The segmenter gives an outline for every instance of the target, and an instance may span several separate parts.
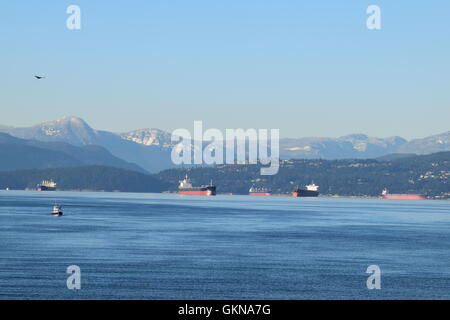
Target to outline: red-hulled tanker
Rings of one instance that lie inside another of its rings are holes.
[[[249,190],[249,195],[254,196],[271,196],[272,194],[271,190],[267,188],[261,187],[256,187],[252,186]]]
[[[184,180],[180,181],[179,189],[178,193],[182,195],[189,195],[210,196],[215,196],[216,194],[216,186],[212,184],[212,182],[211,181],[210,185],[198,187],[193,187],[187,175],[186,176]]]
[[[427,198],[426,196],[417,194],[389,194],[388,190],[386,189],[384,189],[381,194],[380,198],[384,199],[388,199],[407,200],[426,200]]]

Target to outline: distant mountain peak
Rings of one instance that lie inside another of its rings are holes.
[[[48,125],[68,126],[67,125],[78,127],[84,127],[91,128],[87,123],[86,121],[85,121],[81,118],[73,116],[67,116],[58,119],[44,122],[40,124],[37,126]]]
[[[24,139],[30,139],[42,141],[58,141],[70,143],[74,145],[86,145],[95,144],[97,134],[96,130],[92,129],[83,119],[72,116],[67,117],[45,122],[29,127],[22,128],[18,127],[0,127],[1,131],[10,134],[10,135]]]
[[[341,137],[339,139],[345,140],[349,139],[354,140],[368,140],[369,138],[369,136],[365,134],[357,133],[353,134],[352,134]]]
[[[71,143],[77,145],[84,145],[95,144],[96,135],[96,131],[89,126],[83,119],[77,117],[72,116],[46,122],[34,126],[41,134],[49,138],[49,140],[59,140]],[[46,140],[45,138],[42,140]]]
[[[136,143],[148,146],[157,146],[168,147],[172,146],[171,139],[171,134],[165,131],[155,128],[145,128],[123,133],[117,134],[122,138],[126,140],[132,141]]]
[[[393,137],[385,138],[371,137],[365,134],[352,134],[336,138],[317,138],[283,139],[280,143],[282,148],[281,153],[282,158],[288,159],[293,158],[317,158],[332,159],[355,158],[373,158],[396,152],[398,148],[408,141],[400,137]]]
[[[408,153],[427,154],[444,151],[450,150],[450,130],[441,134],[435,135],[420,139],[415,139],[410,141],[399,149],[399,152],[404,153]]]
[[[79,125],[87,125],[87,123],[81,118],[74,116],[68,116],[61,118],[56,120],[56,121],[61,122],[68,122]]]

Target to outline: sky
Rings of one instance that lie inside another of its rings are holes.
[[[179,128],[192,129],[194,120],[203,120],[205,128],[236,128],[279,129],[281,137],[329,136],[334,137],[355,133],[383,137],[398,135],[410,139],[450,131],[450,2],[446,0],[413,1],[399,0],[317,0],[313,1],[275,0],[114,0],[51,0],[33,1],[2,1],[0,8],[0,125],[26,126],[66,116],[79,116],[96,129],[120,132],[149,127],[154,127],[170,131]],[[81,8],[81,30],[70,30],[66,28],[67,7],[73,4]],[[381,8],[381,30],[370,30],[366,27],[367,7],[375,4]],[[43,75],[47,78],[38,82],[33,75]]]

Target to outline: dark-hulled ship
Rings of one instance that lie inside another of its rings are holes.
[[[36,190],[39,191],[56,191],[56,186],[57,184],[52,180],[44,180],[36,186]]]
[[[216,194],[216,187],[212,182],[208,185],[204,185],[199,187],[193,187],[187,175],[186,175],[185,179],[181,180],[178,189],[178,193],[182,195],[196,195],[211,196],[215,196]]]
[[[307,185],[303,188],[299,188],[298,186],[292,193],[292,196],[297,197],[318,197],[319,195],[319,186],[318,186],[313,183],[309,185]]]

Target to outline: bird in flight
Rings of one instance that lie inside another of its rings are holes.
[[[35,75],[34,77],[39,80],[44,79],[46,78],[44,77]]]

